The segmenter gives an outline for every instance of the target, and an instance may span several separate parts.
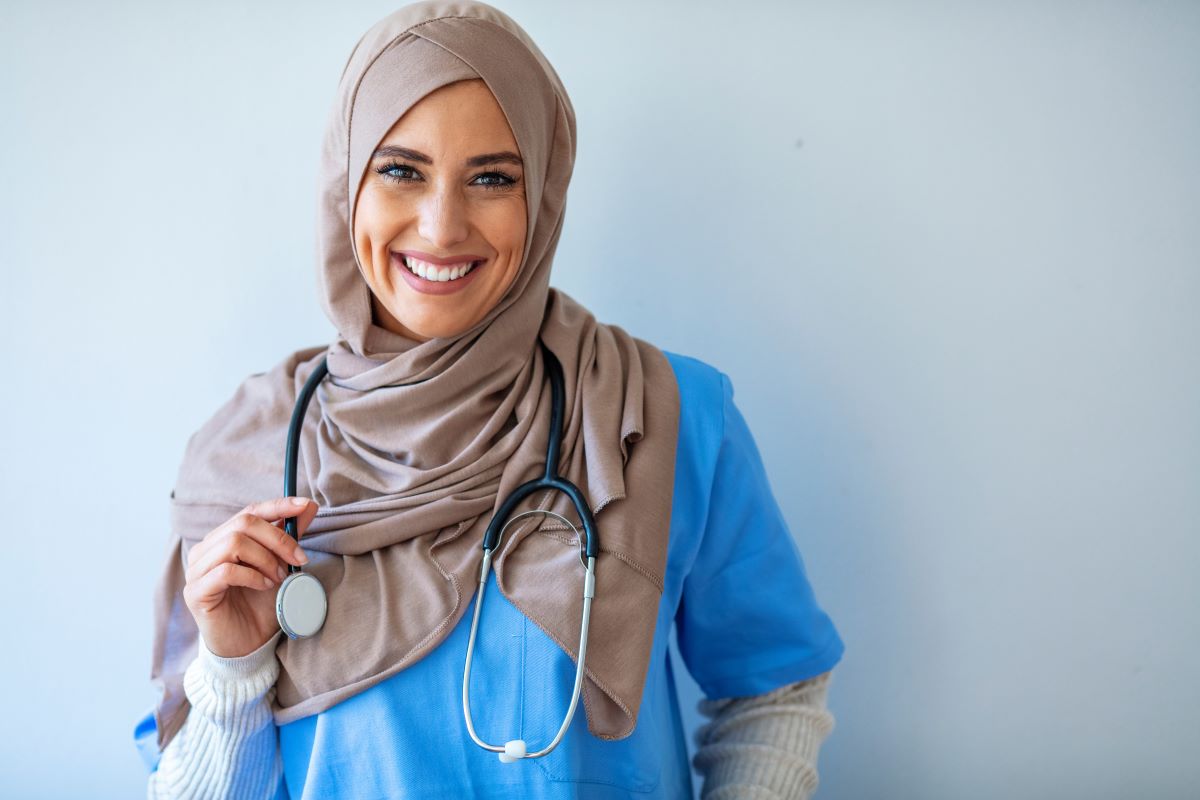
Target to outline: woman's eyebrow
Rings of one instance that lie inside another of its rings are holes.
[[[465,167],[475,167],[499,163],[508,163],[517,166],[523,166],[523,162],[519,155],[510,151],[502,151],[474,156],[466,160]],[[375,151],[372,158],[400,157],[425,164],[432,165],[433,161],[430,157],[418,151],[394,145],[385,145]]]

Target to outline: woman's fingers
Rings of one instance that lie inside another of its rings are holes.
[[[300,515],[311,510],[311,515],[315,517],[316,503],[306,498],[294,498],[282,497],[249,505],[243,509],[243,513],[249,513],[262,519],[275,521]],[[303,517],[297,520],[299,528]]]
[[[197,556],[190,557],[186,575],[189,582],[198,579],[222,563],[227,562],[252,566],[264,576],[278,582],[287,576],[285,562],[252,536],[239,531],[234,531],[228,535],[217,539],[216,543]]]
[[[214,530],[188,551],[187,570],[189,581],[194,574],[193,565],[204,564],[209,570],[215,561],[216,551],[228,552],[229,538],[238,534],[248,536],[281,559],[289,563],[299,565],[306,563],[307,559],[298,544],[282,528],[271,524],[265,520],[303,515],[297,524],[301,529],[305,528],[317,512],[317,503],[300,497],[302,504],[297,504],[288,498],[277,498],[248,506]]]
[[[190,604],[204,606],[219,600],[230,587],[239,586],[261,591],[272,588],[265,577],[253,568],[228,562],[223,562],[194,581],[189,581],[184,591],[191,594]]]
[[[319,509],[318,504],[314,501],[305,499],[306,506],[300,515],[297,520],[298,537],[302,537],[316,515]]]
[[[319,508],[318,504],[306,498],[299,498],[304,501],[305,505],[298,515],[293,514],[289,516],[296,516],[297,520],[297,538],[302,538],[312,520],[314,519]],[[268,516],[264,519],[270,519],[274,525],[283,529],[285,518],[277,518]]]

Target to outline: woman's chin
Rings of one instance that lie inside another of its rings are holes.
[[[450,338],[471,327],[461,320],[448,318],[444,309],[412,309],[409,313],[389,315],[396,324],[384,324],[383,327],[411,338],[423,341],[434,338]]]

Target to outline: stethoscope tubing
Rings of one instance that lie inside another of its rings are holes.
[[[323,358],[306,381],[294,409],[290,422],[285,454],[284,497],[294,497],[297,493],[297,466],[301,431],[309,403],[317,387],[328,373],[327,356]],[[295,517],[288,517],[285,521],[285,530],[297,543],[299,538],[298,525]],[[288,574],[302,571],[300,566],[288,564]]]
[[[563,433],[565,390],[561,364],[547,346],[539,340],[545,366],[551,382],[551,420],[543,475],[520,485],[505,499],[490,521],[482,541],[483,555],[464,669],[462,697],[464,716],[469,735],[479,747],[499,753],[501,762],[511,763],[522,758],[534,758],[546,755],[560,743],[570,725],[578,705],[584,673],[592,602],[595,596],[595,563],[599,550],[599,541],[593,514],[580,489],[558,472]],[[569,708],[555,736],[546,748],[527,754],[524,740],[511,740],[503,746],[492,745],[482,740],[476,733],[470,711],[469,687],[472,662],[485,590],[494,554],[500,543],[505,527],[515,519],[533,513],[543,513],[560,518],[576,532],[585,569],[582,613],[576,674]],[[288,497],[297,495],[296,476],[301,431],[307,408],[318,385],[328,374],[327,357],[322,359],[306,381],[298,398],[290,421],[285,454],[284,493]],[[567,495],[579,516],[583,527],[582,533],[562,515],[542,509],[526,511],[509,519],[518,504],[530,495],[541,490],[559,491]],[[297,634],[287,625],[283,607],[284,588],[291,580],[307,580],[316,584],[313,589],[324,593],[315,577],[303,574],[300,566],[288,565],[289,578],[281,586],[277,609],[280,623],[291,638],[306,638],[314,634]],[[285,532],[298,542],[299,535],[296,517],[287,517],[285,521]],[[322,609],[316,630],[323,625],[324,613]]]

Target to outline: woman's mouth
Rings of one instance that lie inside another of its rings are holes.
[[[447,294],[456,292],[464,288],[485,264],[487,260],[467,255],[464,260],[444,263],[435,263],[431,260],[426,260],[417,255],[406,252],[390,252],[391,262],[401,273],[407,284],[415,290],[427,294]]]

